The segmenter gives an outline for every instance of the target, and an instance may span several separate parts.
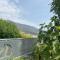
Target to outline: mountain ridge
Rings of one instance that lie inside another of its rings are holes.
[[[20,31],[21,31],[28,34],[37,35],[38,33],[38,31],[39,29],[35,27],[28,25],[20,23],[19,23],[9,20],[9,22],[14,23]]]
[[[18,28],[19,29],[23,32],[28,33],[26,34],[30,34],[37,35],[38,33],[38,29],[32,26],[24,24],[19,23],[15,23]]]

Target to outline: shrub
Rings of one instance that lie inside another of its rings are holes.
[[[38,41],[37,45],[35,46],[35,48],[34,47],[33,54],[32,54],[33,58],[35,58],[34,60],[60,60],[60,20],[58,19],[58,17],[54,16],[51,18],[51,22],[48,25],[45,25],[45,24],[40,24],[41,26],[39,30]],[[36,58],[35,57],[36,57]]]
[[[0,38],[16,38],[21,37],[20,33],[15,24],[11,22],[1,19],[0,20]]]

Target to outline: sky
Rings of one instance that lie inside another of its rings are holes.
[[[38,25],[45,22],[47,25],[49,23],[50,19],[51,16],[52,18],[53,13],[50,12],[51,4],[51,0],[0,0],[0,18],[2,18],[8,20],[12,20],[12,21],[24,24],[30,25],[38,28],[40,26]]]

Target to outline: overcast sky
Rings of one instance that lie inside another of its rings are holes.
[[[47,23],[51,20],[49,20],[52,15],[52,13],[50,13],[50,9],[51,5],[50,7],[51,1],[52,0],[0,0],[0,18],[2,18],[15,21],[15,22],[19,22],[20,23],[29,25],[33,26],[38,27],[40,23],[44,23],[45,22]]]

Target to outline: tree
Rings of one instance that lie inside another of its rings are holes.
[[[52,11],[56,14],[57,14],[60,20],[60,0],[53,0],[51,6],[51,11]]]
[[[38,38],[38,42],[33,52],[34,52],[34,57],[36,57],[36,60],[60,60],[60,28],[59,24],[58,24],[60,20],[59,19],[57,16],[53,16],[51,19],[51,21],[48,25],[42,24],[40,24],[41,28],[40,26]],[[58,21],[58,23],[55,22]]]
[[[17,38],[21,37],[20,32],[17,28],[15,24],[5,20],[1,19],[0,20],[0,38]]]

